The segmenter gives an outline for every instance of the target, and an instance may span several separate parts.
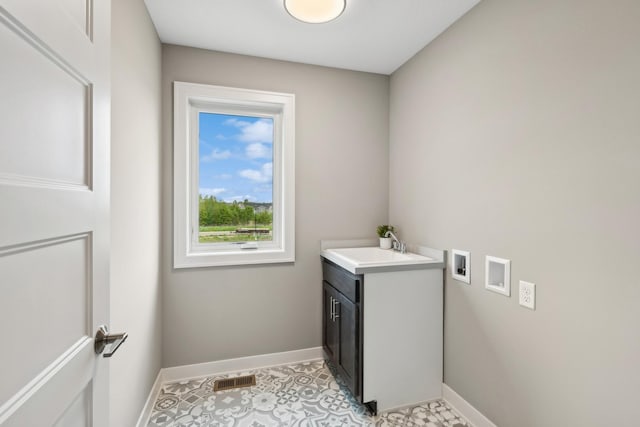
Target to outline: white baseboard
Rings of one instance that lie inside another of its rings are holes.
[[[316,347],[307,349],[253,356],[204,363],[165,368],[163,370],[163,381],[168,382],[228,373],[240,371],[301,362],[312,360],[317,360],[323,358],[322,347]]]
[[[161,390],[161,386],[165,383],[214,375],[218,375],[240,371],[257,369],[274,366],[297,363],[322,359],[324,354],[321,346],[307,349],[245,357],[190,365],[179,366],[161,369],[154,384],[137,423],[137,427],[143,427],[147,426],[154,404]]]
[[[163,371],[164,370],[160,369],[141,413],[136,425],[138,427],[147,427],[149,420],[153,407],[161,390],[162,383],[164,382],[163,375]]]
[[[464,418],[471,423],[473,427],[497,427],[496,425],[447,385],[443,383],[442,390],[443,400]]]

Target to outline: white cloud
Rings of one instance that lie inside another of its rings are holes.
[[[224,188],[199,188],[199,191],[200,195],[205,196],[216,196],[226,191],[226,189]]]
[[[221,175],[217,175],[213,178],[224,180],[228,180],[234,177],[230,174],[219,174]]]
[[[245,151],[247,156],[251,159],[264,158],[271,158],[271,150],[265,145],[261,143],[252,143],[247,146]]]
[[[242,128],[242,134],[239,140],[246,142],[253,142],[272,143],[273,139],[273,125],[271,120],[259,120],[249,125]]]
[[[212,150],[210,154],[201,157],[201,161],[205,162],[209,162],[215,160],[222,160],[227,159],[231,157],[231,152],[228,150],[222,151],[216,148]]]
[[[225,125],[233,126],[239,128],[241,132],[237,137],[239,141],[254,143],[273,143],[273,121],[268,119],[261,119],[254,122],[253,123],[236,119],[229,119],[224,122]]]
[[[255,181],[259,182],[263,182],[264,180],[262,175],[260,171],[259,170],[255,170],[247,169],[248,170],[243,170],[239,171],[239,175],[242,177]]]
[[[264,164],[260,170],[248,169],[242,170],[238,172],[240,176],[253,181],[258,182],[268,182],[272,180],[272,171],[273,165],[270,161],[269,163]]]
[[[250,123],[251,122],[243,121],[239,120],[235,118],[231,118],[233,119],[228,119],[223,122],[224,125],[239,127],[243,127],[249,125]]]

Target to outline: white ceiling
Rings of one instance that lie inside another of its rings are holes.
[[[233,53],[383,74],[390,74],[441,33],[476,4],[480,0],[347,0],[347,8],[339,18],[326,24],[304,24],[292,18],[284,9],[282,0],[145,0],[148,9],[162,42]]]

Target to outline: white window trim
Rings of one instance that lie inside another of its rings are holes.
[[[295,95],[280,93],[180,82],[176,81],[174,87],[174,183],[173,194],[174,216],[174,268],[182,268],[295,262]],[[198,148],[198,135],[193,135],[192,129],[197,129],[198,111],[206,111],[228,114],[269,117],[274,119],[273,168],[273,242],[259,242],[258,249],[241,249],[239,245],[198,244],[198,169],[199,165]]]

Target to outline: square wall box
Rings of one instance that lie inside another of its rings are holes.
[[[451,264],[451,270],[452,278],[465,283],[470,284],[470,252],[454,249],[452,249]]]
[[[510,295],[510,260],[500,258],[491,256],[486,256],[485,263],[485,288],[492,291],[502,294],[509,297]]]

